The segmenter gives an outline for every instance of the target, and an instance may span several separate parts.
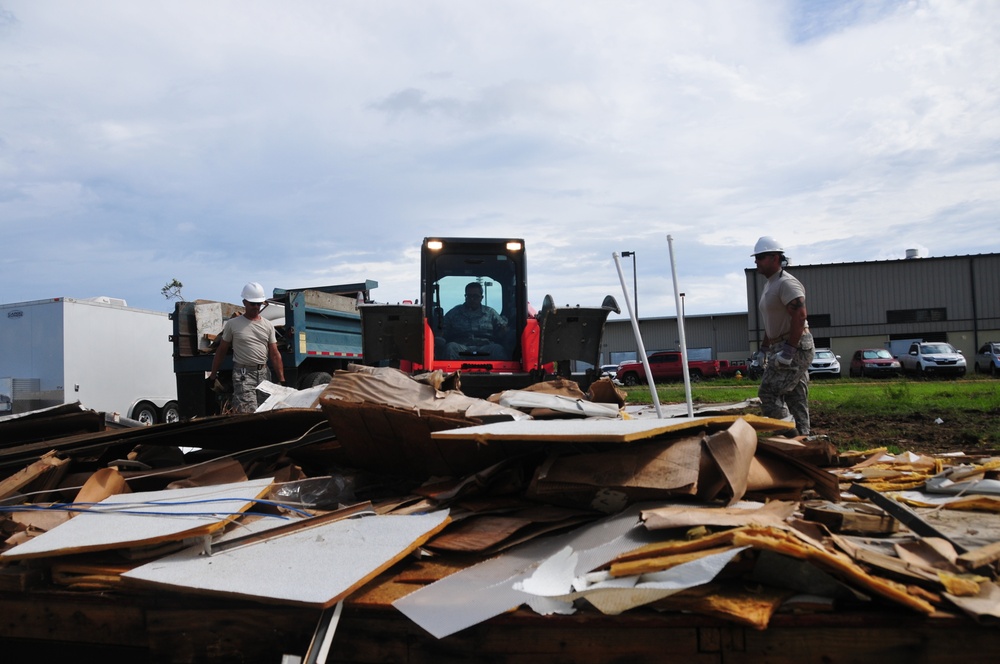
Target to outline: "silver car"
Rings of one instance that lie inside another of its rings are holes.
[[[839,362],[840,356],[834,354],[832,350],[825,348],[817,348],[814,352],[814,357],[809,369],[809,373],[810,377],[835,377],[839,378],[841,375],[841,367]]]
[[[976,373],[985,373],[994,376],[1000,376],[1000,342],[987,342],[980,348],[975,357],[975,362],[974,369]]]
[[[918,376],[937,375],[947,375],[959,377],[966,375],[966,359],[951,344],[943,342],[917,342],[911,344],[908,352],[898,357],[903,373],[911,373]]]

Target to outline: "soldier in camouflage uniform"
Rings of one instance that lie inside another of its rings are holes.
[[[764,236],[758,240],[753,254],[758,272],[767,279],[758,306],[765,333],[760,348],[767,356],[764,372],[758,392],[763,415],[784,420],[790,414],[794,418],[798,435],[808,435],[810,431],[808,400],[809,367],[814,356],[814,342],[808,328],[804,286],[783,268],[787,263],[782,246],[770,236]]]
[[[221,366],[229,350],[233,349],[233,366],[232,375],[233,393],[231,406],[236,413],[254,413],[265,394],[258,394],[257,388],[262,382],[271,380],[268,362],[276,372],[278,381],[283,384],[285,380],[282,358],[278,349],[275,328],[269,320],[261,316],[261,310],[267,304],[263,287],[258,282],[250,282],[243,288],[242,297],[245,313],[241,316],[227,320],[224,324],[208,380],[215,384]]]

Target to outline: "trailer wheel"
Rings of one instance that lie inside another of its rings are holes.
[[[306,389],[320,385],[327,385],[332,379],[332,375],[327,372],[311,372],[302,376],[298,382],[298,389]]]
[[[175,401],[171,401],[166,403],[162,409],[160,421],[166,423],[174,423],[180,421],[180,416],[178,403]]]
[[[138,421],[144,425],[150,426],[158,423],[158,410],[151,402],[139,402],[133,409],[132,414],[132,419]]]

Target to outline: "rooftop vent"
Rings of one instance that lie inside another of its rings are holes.
[[[909,248],[911,249],[906,249],[905,254],[905,259],[914,259],[919,258],[919,250],[914,248]]]

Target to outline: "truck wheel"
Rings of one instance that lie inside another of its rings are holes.
[[[298,382],[298,389],[306,389],[321,385],[327,385],[332,379],[332,375],[327,372],[311,372],[302,376]]]
[[[703,376],[701,372],[697,370],[693,370],[689,372],[690,382],[700,382]]]
[[[150,426],[158,423],[158,409],[152,403],[146,402],[141,402],[132,410],[132,419],[138,421],[144,425]]]
[[[165,404],[161,412],[161,422],[168,423],[180,422],[180,416],[178,403],[175,401],[170,401]]]
[[[638,379],[635,373],[629,373],[625,375],[623,381],[624,385],[631,387],[635,387],[638,383]]]

